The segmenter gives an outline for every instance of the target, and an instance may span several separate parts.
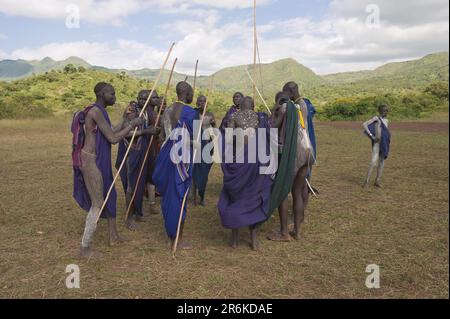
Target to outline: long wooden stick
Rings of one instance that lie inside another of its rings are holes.
[[[142,175],[148,156],[152,145],[154,140],[154,135],[152,135],[143,160],[137,180],[135,188],[129,204],[127,209],[125,219],[129,218],[128,217],[136,195],[137,191]],[[178,58],[176,58],[173,63],[172,67],[166,87],[164,97],[161,102],[159,110],[156,119],[155,123],[155,127],[158,126],[159,121],[162,113],[164,103],[169,90],[174,70],[175,66],[177,62]]]
[[[197,73],[199,60],[197,58],[195,69],[194,79],[193,88],[193,96],[195,96],[196,87]]]
[[[257,51],[257,39],[256,20],[256,0],[254,0],[253,16],[254,20],[254,61],[253,70],[253,80],[254,78],[253,85],[253,98],[256,103],[256,79],[257,71],[256,67]]]
[[[172,248],[172,253],[175,254],[176,252],[179,238],[181,222],[182,221],[182,217],[188,194],[190,189],[190,185],[185,193],[180,211],[180,213],[175,241]],[[202,124],[205,116],[208,104],[212,91],[213,85],[214,75],[212,75],[210,81],[208,95],[202,114],[200,125]],[[201,128],[200,126],[196,139],[196,144],[198,144],[200,140],[201,136]],[[197,148],[195,148],[193,154],[192,161],[192,165],[194,165],[194,163],[196,156],[197,152]]]
[[[254,84],[258,94],[260,98],[264,104],[268,111],[271,116],[271,111],[264,99],[261,93],[258,88],[255,84],[255,83],[247,69],[248,68],[244,66],[244,71],[245,69],[246,73],[253,84]]]
[[[114,178],[108,191],[104,201],[100,209],[100,211],[97,217],[96,224],[100,217],[102,212],[105,207],[116,181],[119,176],[122,169],[125,163],[135,137],[138,129],[137,126],[134,130],[131,140],[123,159],[121,164]],[[175,45],[175,43],[173,43],[170,48],[168,52],[164,62],[154,83],[153,87],[147,100],[144,106],[139,115],[141,117],[145,111],[152,95],[155,90],[158,83],[160,79],[166,64],[170,56]]]

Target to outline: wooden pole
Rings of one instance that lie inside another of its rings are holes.
[[[253,80],[254,78],[253,85],[253,99],[255,102],[256,105],[256,79],[257,71],[256,67],[257,51],[257,39],[256,20],[256,0],[254,0],[253,16],[254,20],[254,51],[253,70]]]
[[[199,60],[197,58],[195,69],[194,79],[193,88],[193,96],[195,97],[196,86],[197,74]]]
[[[188,192],[189,194],[190,187],[191,186],[189,186],[184,195],[182,205],[180,211],[180,213],[175,241],[172,248],[172,253],[175,254],[176,252],[179,238],[181,222],[182,220],[183,211],[186,203]],[[205,116],[209,100],[211,96],[213,85],[214,75],[212,75],[210,80],[209,87],[208,95],[202,114],[201,118],[200,125],[202,124]],[[201,136],[201,128],[200,126],[196,139],[196,144],[198,144],[200,140]],[[195,148],[193,154],[192,161],[192,165],[194,165],[193,161],[194,163],[196,156],[197,152],[197,148]]]
[[[144,159],[140,169],[135,188],[125,215],[125,220],[128,218],[130,211],[136,195],[138,186],[140,182],[145,165],[152,145],[154,140],[154,135],[152,135],[144,157]],[[178,58],[176,58],[173,63],[172,67],[166,87],[164,97],[162,101],[161,102],[160,106],[155,123],[155,127],[158,126],[159,121],[162,113],[164,102],[167,96],[170,86],[175,66],[177,62]]]
[[[269,113],[269,115],[271,115],[271,111],[264,99],[261,93],[258,88],[255,84],[255,83],[247,69],[248,68],[244,66],[244,69],[249,78],[255,87],[258,94],[263,103],[267,109]]]
[[[133,134],[126,152],[121,164],[118,170],[108,191],[104,201],[100,209],[96,222],[98,221],[104,208],[105,207],[116,181],[119,176],[122,169],[125,163],[133,142],[135,138],[137,131],[137,126],[134,130]],[[155,90],[158,83],[160,79],[166,64],[170,56],[175,45],[173,42],[168,52],[164,62],[154,83],[153,87],[147,100],[144,106],[139,115],[140,118],[145,111],[148,104],[152,95]]]

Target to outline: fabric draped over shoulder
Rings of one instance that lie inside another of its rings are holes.
[[[157,158],[154,172],[152,178],[157,190],[161,196],[161,206],[167,235],[172,239],[176,237],[179,217],[184,196],[189,189],[192,181],[193,153],[190,143],[182,143],[182,136],[176,136],[180,129],[189,134],[189,139],[193,140],[193,130],[194,120],[198,118],[198,113],[190,106],[184,105],[176,126],[172,131],[169,137],[162,146]],[[189,162],[180,161],[179,163],[172,162],[171,153],[173,148],[181,145],[181,157],[189,155]],[[182,214],[182,220],[185,221],[187,202]]]
[[[103,180],[103,196],[106,197],[108,191],[112,184],[113,180],[111,157],[111,145],[101,131],[97,129],[96,132],[96,141],[95,139],[96,147],[96,163],[97,167],[101,173]],[[84,181],[82,172],[79,167],[73,167],[74,177],[74,183],[73,196],[81,208],[88,212],[91,207],[91,200]],[[101,216],[101,218],[112,217],[116,217],[116,207],[117,195],[114,185],[112,190]],[[108,114],[105,108],[95,104],[95,105],[102,113],[108,124],[112,125]]]
[[[142,206],[146,177],[143,173],[136,188],[137,182],[140,170],[144,162],[145,155],[149,142],[149,135],[142,135],[135,140],[135,145],[131,147],[125,164],[120,173],[120,176],[125,195],[128,191],[132,193],[136,190],[136,194],[134,200],[134,211],[136,215],[142,216]],[[117,170],[120,167],[126,152],[129,142],[123,139],[119,144],[115,166]],[[147,164],[145,162],[143,172],[147,172]]]
[[[230,229],[235,229],[250,226],[261,223],[267,220],[270,215],[269,208],[270,193],[272,182],[271,175],[261,174],[260,169],[262,165],[257,159],[256,163],[250,163],[249,158],[249,150],[248,145],[244,145],[243,154],[244,159],[243,163],[226,163],[223,161],[221,165],[224,176],[223,179],[223,187],[218,204],[218,208],[223,227]],[[270,146],[270,129],[267,116],[258,113],[259,123],[259,128],[265,130],[256,130],[256,134],[252,138],[258,140],[259,133],[265,135],[262,139],[266,144],[266,152]],[[225,144],[225,138],[223,135],[221,143]],[[257,147],[256,151],[258,154],[258,143],[256,143]]]
[[[378,118],[378,120],[381,126],[381,132],[380,149],[380,153],[383,159],[387,159],[389,155],[390,150],[391,134],[389,130],[380,118]],[[369,131],[370,131],[373,136],[376,136],[376,128],[377,122],[374,122],[368,126]],[[372,146],[374,142],[372,140]]]
[[[295,176],[294,175],[294,171],[297,149],[298,128],[299,122],[299,116],[295,105],[290,100],[287,104],[285,124],[285,130],[284,143],[282,147],[277,174],[272,189],[270,204],[270,212],[273,212],[286,198],[291,190]]]

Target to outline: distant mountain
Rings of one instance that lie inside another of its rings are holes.
[[[257,73],[258,86],[264,95],[271,96],[281,89],[283,84],[287,81],[295,81],[300,84],[302,90],[314,91],[318,88],[330,86],[341,88],[335,91],[344,95],[350,86],[355,90],[363,91],[369,88],[385,88],[389,89],[396,88],[403,89],[423,87],[434,80],[449,81],[449,52],[442,52],[428,55],[418,60],[386,64],[372,71],[349,72],[319,76],[310,69],[291,58],[281,60],[266,64],[262,64]],[[112,73],[123,73],[138,79],[155,80],[159,70],[149,69],[134,70],[118,69],[110,69],[99,66],[93,66],[78,57],[71,57],[63,61],[55,61],[48,57],[40,61],[10,60],[0,61],[0,80],[11,80],[23,78],[36,74],[41,74],[51,70],[62,70],[68,63],[78,67],[82,66],[89,69]],[[224,68],[214,74],[215,89],[219,91],[242,91],[247,94],[252,91],[252,85],[244,69],[248,69],[250,74],[254,73],[252,65]],[[209,76],[199,76],[198,81],[198,87],[205,89],[208,85]],[[187,75],[174,72],[173,83],[184,80]],[[170,72],[165,70],[160,83],[166,83]],[[192,75],[188,78],[192,82]]]
[[[138,79],[149,80],[155,80],[158,75],[159,70],[155,69],[148,69],[148,68],[137,70],[132,71],[124,69],[109,69],[104,67],[96,66],[91,66],[92,69],[101,71],[106,72],[120,73],[124,73],[130,76]],[[187,75],[175,72],[174,73],[172,78],[172,82],[175,83],[185,80]],[[164,70],[161,77],[160,83],[167,83],[170,72],[169,70]]]
[[[33,66],[29,62],[22,60],[2,60],[0,63],[0,79],[6,80],[10,79],[14,79],[24,77],[32,74],[33,70]]]
[[[19,60],[6,60],[0,61],[0,80],[14,80],[24,78],[32,75],[33,74],[41,74],[51,70],[62,70],[66,65],[71,64],[77,67],[84,66],[82,67],[89,68],[92,66],[82,59],[77,57],[70,57],[62,61],[55,61],[48,57],[47,57],[39,61],[35,60],[31,61]]]
[[[279,91],[287,80],[292,81],[296,81],[303,88],[308,88],[323,84],[325,83],[324,79],[317,75],[310,69],[300,64],[293,59],[288,58],[267,64],[261,64],[261,68],[257,67],[257,86],[261,91],[273,93]],[[246,65],[244,66],[239,66],[226,68],[219,71],[214,74],[214,86],[217,90],[230,91],[238,91],[250,92],[252,89],[252,84],[245,70],[246,68],[253,78],[253,65]],[[199,80],[200,86],[207,87],[208,79],[203,78]]]

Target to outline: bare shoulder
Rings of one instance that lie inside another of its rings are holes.
[[[90,117],[96,119],[100,116],[104,116],[103,115],[99,109],[97,108],[99,107],[95,107],[91,108],[87,114],[87,117]]]
[[[302,97],[299,101],[299,106],[302,108],[307,108],[307,105],[303,98]]]
[[[92,122],[90,121],[97,122],[99,118],[99,116],[101,116],[102,115],[100,111],[97,107],[93,107],[87,112],[86,117],[86,122]]]

